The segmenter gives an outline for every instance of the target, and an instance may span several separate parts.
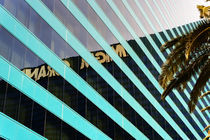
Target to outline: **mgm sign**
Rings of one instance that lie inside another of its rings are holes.
[[[40,79],[45,77],[49,77],[60,76],[56,71],[49,66],[45,64],[44,64],[37,67],[30,68],[26,68],[22,70],[25,74],[36,81]],[[71,58],[63,59],[63,60],[65,64],[69,67],[79,66],[79,70],[81,70],[89,68],[89,64],[82,58],[80,56],[79,59],[81,61],[76,61],[74,60],[79,60],[77,59],[74,58],[78,58],[78,57],[69,57]],[[95,52],[92,52],[92,54],[98,61],[98,62],[102,64],[111,62],[112,60],[108,54],[107,55],[105,51],[99,51]],[[118,44],[116,44],[111,46],[112,48],[118,56],[122,58],[127,57],[129,56],[125,50],[122,45]]]

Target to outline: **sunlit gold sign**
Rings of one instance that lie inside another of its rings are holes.
[[[53,69],[49,66],[45,65],[42,65],[42,66],[34,68],[27,68],[22,70],[25,74],[36,81],[40,79],[41,78],[43,78],[47,76],[49,77],[58,76],[60,75]],[[68,66],[70,67],[70,64],[67,60],[63,60],[67,65]]]
[[[59,76],[59,74],[49,66],[47,65],[41,65],[41,66],[34,68],[26,68],[22,70],[28,76],[36,81],[40,79],[48,76],[49,77]],[[107,54],[103,51],[99,51],[97,52],[93,52],[92,54],[99,62],[99,63],[103,64],[104,63],[108,63],[112,61],[112,60],[108,54]],[[117,45],[113,45],[112,48],[116,53],[119,57],[126,57],[128,56],[124,48],[119,44]],[[89,67],[89,64],[83,59],[81,59],[80,66],[80,70],[84,69]],[[66,65],[70,67],[71,65],[71,63],[67,60],[69,59],[64,59],[66,60],[62,60],[66,63]]]
[[[94,52],[96,53],[92,53],[95,57],[101,64],[111,62],[112,60],[109,55],[103,52]],[[119,57],[126,57],[128,56],[124,48],[119,44],[115,46],[112,46],[112,48],[116,53]],[[80,67],[80,70],[86,67],[87,69],[89,66],[89,64],[87,62],[86,63],[84,59],[82,59]]]

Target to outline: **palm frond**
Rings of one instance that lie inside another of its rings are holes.
[[[179,36],[173,39],[172,39],[164,44],[164,46],[163,44],[160,48],[161,51],[165,51],[166,49],[170,48],[174,45],[180,43],[182,43],[180,42],[184,39],[182,38],[185,38],[185,34],[184,36]]]
[[[190,53],[193,53],[195,49],[200,47],[201,45],[202,44],[206,42],[210,42],[208,41],[209,39],[210,34],[209,30],[210,32],[210,27],[208,27],[206,28],[200,31],[202,32],[200,33],[194,37],[193,37],[192,41],[188,42],[187,47],[185,53],[186,59],[188,60]]]
[[[191,113],[194,110],[195,106],[203,88],[209,79],[209,65],[210,43],[210,20],[204,20],[201,25],[200,25],[194,30],[186,35],[180,36],[169,41],[162,45],[160,49],[164,51],[169,48],[173,48],[171,52],[168,56],[166,62],[162,65],[161,72],[159,79],[159,84],[163,87],[164,91],[162,95],[160,96],[163,101],[167,95],[169,95],[172,89],[176,88],[179,90],[183,90],[186,86],[192,76],[198,73],[200,75],[190,95],[191,95],[190,101],[188,105]]]
[[[210,73],[210,67],[209,63],[210,65],[209,60],[207,64],[206,62],[206,64],[201,70],[201,72],[198,79],[197,80],[195,85],[190,95],[191,95],[190,101],[188,105],[190,112],[194,111],[195,107],[196,103],[197,105],[198,98],[201,94],[201,92],[206,84],[206,83],[209,79]]]
[[[164,101],[165,98],[172,90],[174,88],[182,89],[183,86],[184,88],[189,80],[190,80],[191,76],[198,72],[199,68],[203,66],[204,66],[205,62],[208,63],[206,62],[208,59],[208,55],[210,54],[205,54],[207,55],[203,55],[199,57],[189,65],[188,66],[187,68],[183,69],[182,70],[180,73],[178,73],[176,77],[172,80],[170,82],[166,87],[162,95],[161,94],[161,99],[163,99]]]
[[[203,112],[207,110],[210,110],[210,106],[208,106],[206,107],[201,109],[201,112]]]
[[[183,59],[185,59],[185,55],[184,53],[185,47],[184,49],[184,44],[179,43],[181,44],[175,46],[174,50],[169,55],[166,62],[162,65],[162,70],[161,74],[159,78],[159,82],[161,86],[165,89],[167,87],[168,83],[168,82],[172,80],[175,74],[179,69],[184,67]]]
[[[206,129],[210,128],[210,125],[209,125],[205,127],[203,131],[208,130]]]
[[[210,91],[205,92],[202,96],[201,94],[200,98],[206,97],[204,96],[210,95]]]

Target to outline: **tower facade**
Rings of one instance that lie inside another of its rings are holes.
[[[174,28],[164,15],[160,16],[163,11],[161,7],[164,3],[159,4],[151,3],[146,0],[142,1],[134,1],[124,0],[120,1],[64,0],[1,0],[0,5],[0,110],[0,136],[4,139],[16,138],[53,139],[164,139],[202,139],[206,134],[202,131],[209,122],[209,112],[200,113],[200,109],[209,104],[209,98],[207,97],[199,101],[195,111],[191,114],[188,113],[187,103],[189,99],[189,94],[195,81],[196,75],[187,86],[187,90],[180,93],[175,90],[173,94],[168,97],[165,102],[160,101],[160,96],[163,90],[158,83],[158,76],[160,72],[160,68],[168,53],[161,53],[159,48],[165,41],[190,31],[198,25],[200,21],[193,22],[179,26],[175,24]],[[170,25],[166,29],[161,19]],[[209,90],[208,84],[204,90]],[[15,127],[19,130],[17,134]]]

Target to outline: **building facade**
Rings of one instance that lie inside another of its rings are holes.
[[[206,136],[206,132],[201,131],[210,123],[209,112],[200,113],[200,109],[209,104],[210,100],[207,96],[199,101],[194,113],[189,114],[187,104],[189,100],[189,94],[195,82],[196,75],[187,86],[187,90],[180,92],[175,90],[164,102],[159,99],[163,90],[158,83],[158,77],[161,71],[161,66],[169,52],[163,53],[158,49],[165,41],[194,29],[202,21],[191,22],[180,26],[170,23],[164,15],[160,18],[170,25],[166,29],[159,17],[163,10],[159,9],[160,4],[151,3],[151,1],[125,0],[120,1],[116,0],[86,0],[0,0],[0,7],[0,113],[0,137],[4,139],[74,139],[176,139],[200,139]],[[209,82],[205,89],[209,91]]]

